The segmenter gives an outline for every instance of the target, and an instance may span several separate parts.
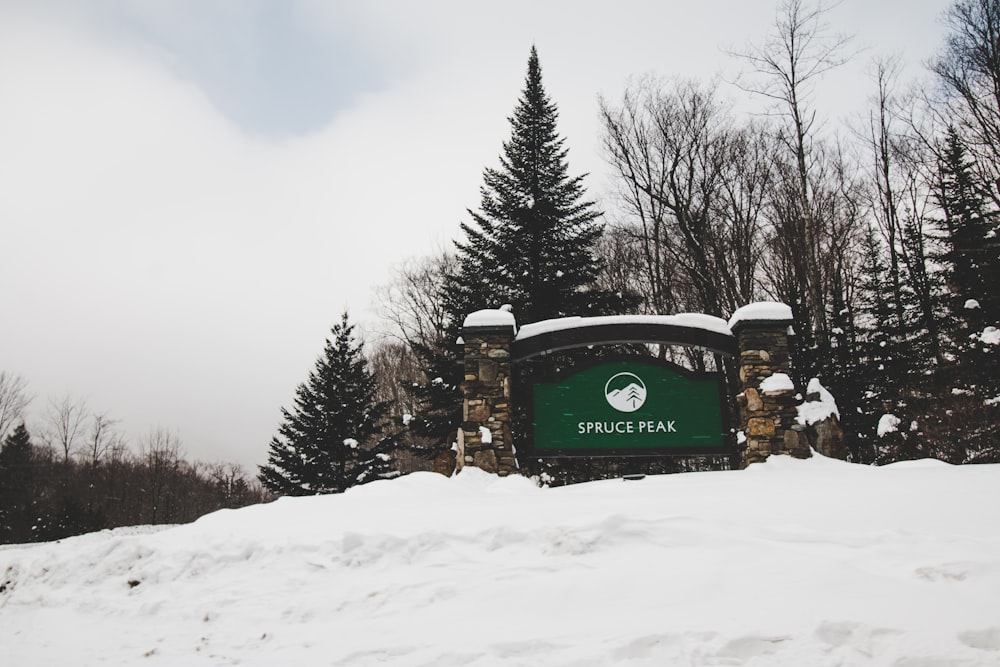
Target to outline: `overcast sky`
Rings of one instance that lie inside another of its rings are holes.
[[[726,52],[763,39],[775,21],[775,0],[470,1],[60,0],[0,1],[0,369],[24,377],[35,397],[28,426],[38,431],[49,402],[68,395],[116,418],[136,447],[155,426],[177,433],[189,458],[259,464],[298,383],[305,380],[330,328],[345,308],[369,331],[377,330],[372,294],[405,258],[428,254],[455,237],[469,207],[477,207],[483,167],[496,166],[533,43],[538,49],[546,88],[560,109],[560,132],[568,141],[571,174],[587,173],[591,197],[605,199],[609,186],[599,148],[597,95],[618,99],[631,75],[735,78],[740,65]],[[939,48],[945,34],[940,19],[950,0],[844,0],[828,14],[832,30],[853,34],[860,53],[850,65],[827,77],[817,94],[830,126],[863,111],[872,86],[865,73],[874,55],[900,55],[906,63],[904,78],[921,77],[921,63]]]

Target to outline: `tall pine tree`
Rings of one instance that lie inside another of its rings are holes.
[[[996,235],[984,196],[972,172],[972,164],[960,135],[954,127],[949,127],[946,135],[940,173],[938,198],[943,215],[943,251],[939,257],[944,263],[949,298],[950,324],[953,349],[956,357],[956,381],[985,398],[994,398],[1000,389],[1000,380],[995,346],[982,343],[979,339],[985,327],[997,325],[1000,316],[996,294],[1000,256]]]
[[[988,319],[995,319],[997,315],[994,292],[996,285],[989,280],[1000,259],[997,255],[997,242],[986,213],[986,196],[979,188],[972,170],[973,165],[956,127],[950,126],[946,135],[940,173],[938,198],[943,215],[944,240],[945,250],[941,257],[946,264],[948,286],[953,298],[952,310],[959,318],[979,325],[984,316]],[[965,307],[970,300],[976,301],[977,307]]]
[[[270,444],[268,464],[259,467],[259,480],[270,490],[283,495],[304,495],[339,492],[360,483],[393,476],[385,450],[386,441],[377,442],[386,405],[375,402],[375,379],[369,370],[360,343],[355,340],[348,316],[344,312],[341,322],[333,327],[324,349],[307,381],[297,388],[294,409],[282,409],[284,422]]]
[[[584,197],[583,176],[569,177],[565,142],[556,129],[558,110],[545,91],[537,51],[532,47],[523,91],[511,118],[511,137],[503,145],[499,168],[485,168],[479,211],[470,210],[471,222],[461,224],[464,239],[457,242],[459,269],[447,278],[442,295],[448,317],[443,346],[418,350],[429,382],[417,391],[424,401],[412,425],[423,436],[439,440],[443,448],[450,446],[461,418],[459,388],[462,378],[455,342],[467,313],[511,303],[518,324],[569,315],[595,315],[623,311],[633,303],[629,298],[598,289],[597,280],[602,267],[593,250],[603,231],[596,205]]]
[[[36,469],[32,464],[32,446],[30,436],[23,422],[0,445],[0,544],[23,542],[29,541],[33,538],[32,527],[36,522],[35,512],[37,499],[34,492]]]
[[[586,200],[581,176],[569,177],[566,147],[556,128],[558,110],[544,89],[537,51],[532,46],[523,92],[510,119],[512,137],[504,144],[499,169],[485,168],[479,211],[468,211],[473,221],[461,224],[465,239],[457,243],[460,268],[449,290],[450,310],[457,325],[467,312],[510,303],[519,324],[570,315],[606,314],[620,307],[615,297],[596,288],[600,267],[593,250],[604,229],[594,202]]]

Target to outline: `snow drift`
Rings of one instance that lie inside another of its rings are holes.
[[[499,479],[469,468],[452,480],[425,472],[355,488],[339,496],[282,499],[272,504],[216,513],[185,526],[107,531],[54,543],[0,548],[0,636],[6,665],[537,665],[896,665],[901,666],[1000,665],[1000,465],[954,467],[930,460],[870,469],[818,457],[805,461],[776,457],[746,470],[598,482],[543,490],[523,478]]]

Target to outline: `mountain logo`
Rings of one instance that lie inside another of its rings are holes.
[[[611,377],[605,385],[605,396],[607,401],[612,407],[620,412],[630,413],[640,409],[645,402],[647,393],[646,386],[638,376],[629,372],[620,372]]]

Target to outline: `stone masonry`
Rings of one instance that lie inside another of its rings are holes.
[[[811,457],[809,442],[803,427],[796,422],[798,397],[790,379],[786,382],[778,374],[788,375],[791,369],[789,346],[789,333],[792,323],[791,319],[767,320],[744,319],[731,322],[731,329],[737,338],[739,353],[737,361],[741,391],[737,397],[740,416],[740,428],[746,438],[740,448],[740,466],[745,467],[752,463],[764,461],[770,454],[786,454],[800,458]]]
[[[463,329],[461,343],[464,351],[463,420],[458,433],[457,470],[467,465],[504,476],[516,472],[517,466],[510,428],[510,351],[514,336],[514,319],[510,316],[510,324],[498,324],[488,319],[479,321],[470,315]]]

